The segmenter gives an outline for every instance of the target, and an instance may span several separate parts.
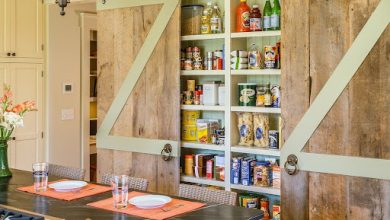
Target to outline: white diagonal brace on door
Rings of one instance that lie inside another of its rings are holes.
[[[295,154],[298,158],[299,169],[307,171],[330,173],[384,179],[390,179],[390,172],[385,172],[384,168],[390,167],[390,160],[356,157],[307,153],[301,152],[307,142],[350,81],[390,22],[390,0],[382,0],[377,7],[359,34],[318,95],[301,120],[295,128],[283,146],[281,157],[282,165],[286,162],[288,155]],[[365,169],[361,168],[364,163]]]
[[[179,3],[179,0],[138,0],[134,1],[124,0],[118,1],[107,1],[105,5],[100,2],[96,5],[98,10],[104,10],[139,6],[157,4],[163,4],[161,9],[140,50],[135,59],[121,87],[120,88],[99,128],[96,136],[97,138],[97,148],[113,149],[151,154],[160,154],[162,147],[166,144],[170,144],[172,147],[172,156],[178,156],[178,141],[153,139],[129,137],[110,136],[110,132],[119,116],[139,78],[150,57],[169,21]]]

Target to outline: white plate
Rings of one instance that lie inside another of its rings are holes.
[[[167,196],[157,195],[146,195],[144,196],[138,196],[131,198],[128,202],[138,208],[143,209],[149,209],[160,208],[164,206],[166,204],[172,201],[172,199],[171,198]]]
[[[48,187],[53,189],[58,192],[69,192],[78,191],[83,187],[87,185],[87,183],[83,181],[60,181],[62,182],[58,182],[51,184],[49,184]]]

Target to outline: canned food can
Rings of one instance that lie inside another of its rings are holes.
[[[266,69],[275,69],[277,67],[276,64],[276,59],[277,59],[276,55],[277,51],[276,52],[276,47],[272,46],[264,46],[264,65]]]
[[[202,70],[202,62],[200,61],[194,61],[193,64],[193,69],[196,70]]]
[[[183,92],[184,94],[184,104],[189,105],[193,104],[193,92],[191,91],[185,91]]]
[[[195,80],[187,80],[187,91],[193,91],[194,93],[195,89]]]
[[[240,83],[238,84],[239,90],[239,106],[256,106],[256,84],[254,83]]]
[[[190,59],[186,59],[184,62],[184,70],[193,70],[192,60]]]
[[[275,130],[270,130],[269,133],[269,148],[272,149],[279,149],[279,132]]]
[[[208,52],[207,53],[206,66],[207,70],[212,70],[213,68],[213,56],[214,56],[212,51]]]
[[[214,69],[217,70],[223,70],[223,59],[221,58],[216,58],[214,61]]]
[[[192,48],[191,47],[187,47],[189,48],[186,48],[185,58],[188,59],[192,59],[192,54],[193,56],[192,52]]]

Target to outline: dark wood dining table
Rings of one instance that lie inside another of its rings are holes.
[[[0,207],[4,206],[48,216],[56,217],[62,219],[76,220],[81,219],[127,220],[128,219],[143,219],[138,217],[91,207],[86,204],[108,198],[112,196],[110,192],[103,193],[71,201],[65,201],[24,192],[18,191],[17,188],[23,186],[28,186],[33,184],[32,173],[30,172],[12,169],[13,176],[9,178],[0,178]],[[249,209],[235,206],[231,206],[220,204],[207,204],[206,206],[192,212],[187,213],[171,218],[177,220],[245,220],[249,219],[252,220],[261,219],[261,212],[257,209]],[[49,181],[61,179],[56,177],[50,176]]]

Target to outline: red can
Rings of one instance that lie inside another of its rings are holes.
[[[213,177],[213,167],[214,161],[212,160],[208,160],[206,163],[206,178],[208,179],[212,179]]]
[[[213,70],[223,70],[223,59],[221,58],[215,58],[213,61]]]

